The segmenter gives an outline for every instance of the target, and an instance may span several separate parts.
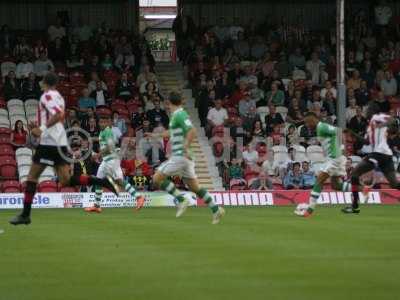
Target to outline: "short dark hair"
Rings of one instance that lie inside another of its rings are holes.
[[[53,72],[49,72],[44,76],[43,81],[46,85],[47,85],[52,87],[57,85],[59,80],[58,76],[54,73]]]
[[[182,98],[181,94],[176,91],[174,91],[169,94],[169,101],[174,105],[181,105],[182,103]]]
[[[111,119],[110,115],[106,114],[100,114],[99,116],[99,120],[104,119],[102,120],[107,120]]]
[[[309,117],[313,117],[318,119],[318,117],[316,113],[314,112],[308,112],[305,114],[305,118]]]

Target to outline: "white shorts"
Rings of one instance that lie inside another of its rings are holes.
[[[328,176],[333,176],[337,177],[346,176],[346,158],[343,156],[341,156],[335,159],[328,159],[326,163],[324,165],[321,171],[326,173],[330,175]]]
[[[107,161],[103,160],[100,165],[97,172],[97,177],[102,179],[106,177],[106,176],[110,176],[113,179],[119,179],[123,180],[124,179],[123,172],[120,165],[121,161],[118,159],[114,159]]]
[[[185,157],[171,157],[170,159],[159,166],[158,171],[167,176],[178,176],[182,178],[192,179],[196,179],[197,177],[195,173],[195,163],[191,160]]]

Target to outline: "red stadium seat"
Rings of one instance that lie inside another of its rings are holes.
[[[44,181],[40,183],[38,189],[39,192],[50,193],[56,192],[58,191],[57,184],[56,182],[52,181]]]
[[[15,152],[11,145],[7,144],[1,144],[1,141],[0,144],[0,156],[6,156],[15,157]]]
[[[106,107],[98,107],[100,108],[96,108],[96,114],[99,115],[106,115],[111,116],[112,113],[110,109]]]
[[[20,181],[10,180],[8,181],[4,181],[2,185],[2,189],[4,193],[17,193],[21,192],[21,184],[18,182]]]
[[[0,176],[7,179],[16,179],[17,169],[16,162],[14,158],[3,156],[5,157],[0,157]]]
[[[6,101],[2,98],[0,96],[0,108],[6,108],[7,106]]]
[[[58,191],[62,193],[73,193],[77,192],[77,189],[74,187],[59,187]]]
[[[126,108],[126,102],[124,100],[120,99],[115,99],[114,101],[113,99],[112,106],[113,110],[115,106],[118,106]]]
[[[8,140],[10,139],[11,131],[9,128],[1,127],[0,128],[0,137],[3,138],[7,138]]]

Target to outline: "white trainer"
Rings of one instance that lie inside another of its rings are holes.
[[[177,204],[177,208],[176,217],[177,218],[181,217],[185,212],[187,209],[189,205],[189,201],[185,200],[184,201]]]
[[[221,207],[219,207],[217,213],[216,211],[213,215],[212,222],[213,225],[219,224],[223,216],[224,218],[225,214],[225,209]]]

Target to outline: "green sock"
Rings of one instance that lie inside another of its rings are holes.
[[[131,195],[132,199],[135,199],[136,191],[134,187],[127,181],[124,181],[124,185],[125,191],[129,193]]]
[[[103,193],[102,187],[98,186],[95,186],[95,206],[100,207],[101,205],[102,192]]]
[[[198,196],[202,199],[203,199],[205,203],[206,203],[213,213],[217,212],[218,210],[218,206],[214,201],[212,197],[208,192],[206,189],[203,188],[198,191],[197,196]]]
[[[322,189],[322,187],[318,184],[316,183],[313,188],[310,195],[309,203],[311,208],[314,209],[316,207],[317,201],[320,196]]]
[[[167,179],[163,181],[160,186],[162,190],[164,190],[170,194],[170,195],[174,196],[177,201],[181,203],[181,201],[182,203],[185,199],[178,189],[175,187],[174,183]]]
[[[343,192],[351,192],[352,190],[352,186],[350,182],[349,181],[345,181],[341,183],[341,188],[339,189]]]

